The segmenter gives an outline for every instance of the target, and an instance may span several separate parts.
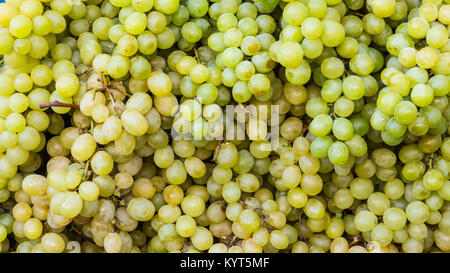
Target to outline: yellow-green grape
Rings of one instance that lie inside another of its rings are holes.
[[[419,50],[416,55],[416,62],[419,67],[426,69],[434,67],[437,63],[438,55],[433,48],[429,47],[426,47]]]
[[[155,207],[153,203],[149,200],[142,198],[133,198],[129,203],[127,207],[127,211],[131,218],[132,218],[138,221],[148,221],[152,219],[154,215],[155,211]]]
[[[56,80],[62,75],[66,73],[75,73],[75,68],[73,64],[70,61],[66,60],[58,60],[53,66],[51,70],[53,74],[53,78]]]
[[[156,96],[164,96],[169,94],[172,89],[172,83],[168,75],[162,72],[156,71],[152,72],[147,80],[147,84],[150,91]]]
[[[81,212],[83,204],[81,197],[77,193],[73,192],[57,192],[52,198],[50,202],[50,209],[54,214],[66,217],[67,218],[73,218],[77,216]]]
[[[80,197],[85,201],[90,202],[96,200],[99,196],[99,188],[96,183],[88,181],[87,181],[80,184],[78,190]]]
[[[19,203],[17,203],[12,209],[12,214],[15,220],[22,222],[26,222],[32,215],[32,209],[27,203],[21,202]]]
[[[179,5],[179,1],[177,0],[170,0],[166,1],[160,0],[154,0],[153,5],[156,10],[161,12],[165,14],[171,14],[175,12],[178,9]]]
[[[134,94],[127,100],[126,107],[129,109],[135,110],[141,113],[141,114],[145,114],[150,111],[150,110],[152,106],[152,99],[148,94],[139,92]]]
[[[73,169],[75,170],[72,170],[68,171],[65,177],[65,187],[68,189],[74,189],[80,184],[82,179],[82,175],[80,172],[80,171]]]
[[[26,221],[23,226],[23,234],[29,239],[36,239],[40,237],[42,233],[43,229],[43,226],[41,221],[35,218],[31,218]]]
[[[66,97],[70,97],[76,94],[79,88],[80,84],[78,77],[75,74],[71,73],[65,73],[60,76],[57,80],[55,85],[56,89],[61,96]]]
[[[15,93],[9,97],[9,107],[13,112],[17,113],[21,113],[25,111],[28,107],[29,101],[27,97],[23,94],[19,93]]]
[[[125,56],[118,55],[113,55],[108,63],[107,70],[108,75],[109,75],[114,78],[119,78],[123,77],[128,73],[130,66],[130,60]]]
[[[106,252],[109,253],[119,253],[122,246],[122,241],[121,237],[118,233],[114,233],[110,232],[112,233],[108,233],[104,238],[103,244]]]
[[[36,174],[32,174],[25,177],[22,182],[22,188],[24,192],[31,196],[42,196],[46,194],[47,190],[47,179],[43,176]]]
[[[282,43],[277,54],[277,59],[280,64],[288,68],[293,68],[299,66],[303,58],[303,51],[301,46],[299,43],[291,41],[287,41]]]
[[[106,175],[110,173],[112,171],[113,167],[113,159],[110,154],[104,151],[97,151],[93,156],[91,160],[91,166],[93,171],[98,175]]]
[[[1,25],[7,28],[10,21],[14,16],[18,14],[17,8],[17,4],[13,4],[9,2],[7,3],[9,4],[3,3],[3,4],[0,9],[0,13],[1,17],[0,24]]]
[[[283,19],[289,24],[297,26],[301,25],[302,22],[307,18],[309,14],[308,9],[302,2],[294,2],[287,4],[283,10]]]
[[[31,78],[35,84],[41,86],[45,86],[49,84],[52,80],[53,74],[52,76],[52,71],[48,66],[44,65],[38,65],[32,68],[31,73],[31,75],[30,73]]]
[[[32,151],[39,147],[41,140],[41,138],[38,131],[34,128],[29,126],[26,126],[22,131],[18,133],[17,138],[18,143],[22,149],[29,151]]]
[[[323,29],[322,33],[320,38],[325,46],[329,47],[333,47],[337,46],[343,42],[345,37],[345,31],[342,25],[335,21],[326,19],[322,21]]]
[[[42,236],[41,241],[42,249],[47,253],[61,253],[65,250],[66,244],[66,243],[62,237],[62,236],[56,233],[47,233]]]
[[[187,195],[183,200],[181,204],[182,209],[185,214],[190,216],[193,217],[197,217],[201,215],[205,209],[205,205],[204,201],[201,197],[194,195]]]
[[[94,107],[92,110],[92,118],[95,122],[100,123],[102,123],[106,121],[109,116],[110,113],[108,107],[102,104],[99,104],[95,106]]]
[[[396,1],[394,0],[373,0],[370,6],[374,14],[380,17],[389,17],[393,15],[395,13],[396,9]]]
[[[204,227],[197,227],[195,232],[193,236],[191,236],[191,241],[194,246],[198,249],[200,250],[204,250],[208,249],[212,246],[213,242],[213,237],[210,231]]]
[[[275,230],[270,233],[270,238],[269,240],[272,246],[277,249],[284,249],[288,246],[289,242],[289,238],[287,236],[283,231],[279,230]]]
[[[364,210],[359,212],[355,215],[354,222],[356,229],[357,229],[362,232],[368,232],[372,230],[376,225],[378,222],[376,215],[371,212],[367,210]]]
[[[25,93],[31,90],[33,86],[33,81],[29,75],[25,73],[20,73],[15,76],[13,85],[15,90],[22,93]]]
[[[140,136],[145,134],[148,128],[148,124],[146,119],[145,119],[143,115],[136,111],[132,110],[126,110],[122,113],[121,118],[122,124],[125,130],[132,135],[136,136]]]
[[[7,235],[7,230],[2,224],[0,227],[0,241],[2,242],[6,239]]]
[[[29,158],[29,153],[28,151],[23,149],[18,145],[14,147],[7,150],[6,155],[7,160],[13,164],[17,165],[21,165],[25,163],[26,163]]]
[[[196,157],[189,157],[184,161],[184,165],[187,173],[192,177],[195,178],[199,178],[204,176],[206,172],[206,167],[204,163],[199,159]]]
[[[55,169],[50,171],[49,171],[47,175],[47,181],[49,186],[58,191],[62,191],[61,192],[66,190],[65,179],[66,175],[66,171],[62,169]]]
[[[249,209],[244,209],[239,216],[239,223],[242,228],[246,231],[252,233],[258,230],[260,226],[260,221],[259,217],[256,213]]]
[[[81,135],[73,142],[71,150],[71,153],[74,158],[79,161],[85,161],[89,159],[94,153],[97,146],[97,145],[94,138],[91,134],[86,133],[86,134]]]
[[[18,14],[11,18],[10,22],[9,23],[9,30],[12,35],[18,38],[24,38],[28,36],[31,32],[32,30],[32,23],[31,19],[27,16],[22,14]]]

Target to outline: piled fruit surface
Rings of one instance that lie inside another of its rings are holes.
[[[0,230],[1,252],[148,253],[183,252],[273,253],[340,252],[450,252],[450,140],[449,134],[450,48],[450,0],[113,0],[7,0],[0,8]]]

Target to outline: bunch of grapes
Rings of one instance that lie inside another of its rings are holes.
[[[70,0],[9,0],[0,7],[0,251],[23,253],[156,253],[179,252],[242,253],[277,253],[450,252],[450,105],[450,0]]]

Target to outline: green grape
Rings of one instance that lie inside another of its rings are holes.
[[[390,116],[390,115],[394,114],[395,109],[398,104],[403,100],[401,96],[397,92],[387,91],[378,97],[377,102],[377,109],[378,109],[386,115]]]
[[[328,134],[331,130],[332,128],[333,122],[330,116],[325,114],[321,114],[313,118],[309,128],[310,132],[316,136],[324,136]]]
[[[302,61],[299,66],[298,66],[294,68],[286,68],[285,75],[288,81],[293,84],[302,85],[308,82],[311,77],[311,69],[308,63],[304,60],[302,60]]]
[[[338,118],[333,121],[333,128],[332,126],[333,135],[338,139],[343,141],[348,140],[352,137],[353,133],[353,126],[351,122],[347,119],[343,118]],[[341,165],[339,164],[338,164],[336,165]]]
[[[386,49],[394,56],[398,56],[400,51],[405,48],[408,48],[413,47],[414,43],[412,39],[408,36],[404,34],[401,34],[397,33],[392,35],[391,35],[386,42]]]
[[[429,29],[429,24],[426,20],[425,18],[418,16],[419,17],[415,17],[408,21],[407,31],[410,36],[417,39],[425,38],[427,33]]]
[[[374,69],[375,65],[374,61],[370,55],[362,53],[360,53],[355,55],[350,59],[349,66],[350,64],[350,69],[358,75],[365,76],[369,75]]]
[[[448,93],[448,88],[446,87],[450,84],[450,80],[446,77],[443,76],[445,75],[442,75],[439,74],[434,76],[429,79],[428,84],[429,85],[433,88],[434,94],[436,96],[443,96]]]
[[[327,136],[322,136],[324,137],[318,137],[314,139],[311,143],[310,149],[311,155],[317,158],[319,158],[326,157],[328,153],[328,150],[333,141],[332,141],[331,137]]]
[[[208,11],[208,2],[206,1],[190,0],[189,2],[188,0],[186,5],[188,9],[191,16],[196,17],[201,17],[205,15]]]
[[[70,73],[65,73],[60,76],[56,82],[55,87],[59,94],[64,97],[70,97],[76,94],[78,90],[80,85],[78,77],[74,74]]]
[[[309,100],[308,101],[306,105],[306,113],[312,118],[313,118],[321,114],[328,114],[329,110],[328,106],[325,101],[320,98],[313,98]]]
[[[304,212],[308,217],[312,219],[317,220],[321,219],[325,217],[325,209],[323,205],[319,200],[315,199],[309,199],[307,203],[303,209]]]
[[[383,30],[385,25],[385,21],[380,17],[372,13],[365,14],[362,20],[364,30],[368,33],[372,35],[380,34]]]
[[[420,107],[424,107],[428,105],[432,102],[433,98],[433,89],[429,86],[421,83],[416,85],[415,85],[411,92],[411,101],[416,105]]]
[[[363,30],[363,24],[362,20],[357,17],[352,15],[349,15],[342,18],[341,22],[344,28],[347,35],[351,37],[358,37],[362,34]]]
[[[341,165],[347,162],[349,155],[349,151],[346,145],[340,141],[336,141],[329,146],[328,155],[329,161],[335,165]]]
[[[368,147],[367,148],[367,144],[363,138],[358,134],[354,134],[351,139],[350,139],[344,142],[347,146],[349,150],[350,154],[354,155],[355,156],[360,156],[364,155],[367,151]]]
[[[352,76],[354,75],[347,77],[343,80],[342,89],[345,96],[350,99],[355,100],[356,100],[364,96],[365,91],[365,87],[364,82],[357,76]]]
[[[303,49],[304,55],[305,57],[310,58],[314,58],[319,57],[323,50],[323,45],[321,41],[319,39],[311,40],[304,38],[301,44]]]
[[[354,112],[355,108],[355,103],[351,100],[348,99],[344,96],[341,97],[335,101],[334,107],[334,111],[338,116],[343,117],[347,117],[351,115]]]
[[[154,215],[155,211],[155,207],[153,203],[149,200],[142,198],[133,198],[129,203],[126,209],[130,217],[138,221],[148,221],[152,219]]]
[[[218,90],[216,86],[210,83],[204,83],[198,87],[196,96],[199,102],[206,105],[213,103],[217,98],[218,96]]]
[[[324,45],[328,47],[335,47],[342,43],[344,41],[345,35],[345,31],[343,26],[339,23],[335,21],[326,19],[322,21],[323,29],[322,33],[320,37]]]
[[[356,229],[357,229],[362,232],[367,232],[372,231],[375,227],[377,225],[378,221],[375,215],[371,212],[367,210],[362,210],[356,214],[354,218],[354,222]]]
[[[321,64],[321,71],[324,76],[330,79],[332,79],[339,78],[344,72],[344,65],[342,61],[339,58],[335,57],[329,57],[324,60]]]
[[[11,34],[15,37],[20,38],[24,38],[28,36],[31,33],[32,29],[32,22],[31,20],[28,16],[21,14],[12,17],[9,23],[10,25],[9,30]]]
[[[423,223],[428,219],[429,215],[429,210],[427,206],[423,202],[419,201],[414,201],[409,204],[406,208],[406,215],[408,219],[411,223],[418,224]]]

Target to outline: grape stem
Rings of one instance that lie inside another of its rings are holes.
[[[90,161],[87,161],[85,167],[82,180],[85,181],[91,174],[89,170],[89,165]]]
[[[365,15],[358,12],[353,12],[353,15],[355,15],[359,17],[363,17]]]
[[[303,129],[303,134],[301,135],[306,135],[306,133],[307,133],[309,129],[309,125],[305,125]]]
[[[90,125],[89,133],[93,134],[94,126],[94,122],[95,121],[91,120]]]
[[[195,58],[198,63],[200,63],[198,53],[197,48],[194,48],[194,52]]]
[[[362,243],[364,246],[365,247],[367,246],[366,243],[360,235],[357,235],[349,238],[353,239],[352,240],[349,245],[349,247],[351,247],[359,243]]]
[[[82,75],[87,74],[94,69],[93,68],[92,66],[89,66],[86,70],[82,72],[77,74],[78,75]]]
[[[55,101],[51,102],[42,104],[39,104],[39,106],[41,109],[49,107],[67,107],[77,109],[79,109],[79,105],[66,103],[61,102],[57,101]]]
[[[183,252],[187,252],[189,249],[189,248],[192,244],[185,239],[183,246],[181,251]]]
[[[236,241],[237,237],[233,235],[231,235],[227,237],[223,237],[223,239],[227,242],[227,246],[230,247],[234,245],[232,244]]]
[[[92,240],[88,237],[76,227],[75,227],[72,222],[71,226],[71,230],[78,234],[80,236],[85,240],[90,241],[88,242],[92,242]]]
[[[212,161],[215,161],[219,152],[221,148],[221,146],[224,142],[225,141],[220,141],[217,145],[214,151],[214,153]]]
[[[112,103],[114,111],[116,111],[116,106],[114,98],[108,86],[108,81],[105,85],[105,79],[107,82],[107,80],[106,76],[105,76],[102,71],[101,75],[102,85],[104,89],[105,90],[106,90],[110,97],[110,99]]]

